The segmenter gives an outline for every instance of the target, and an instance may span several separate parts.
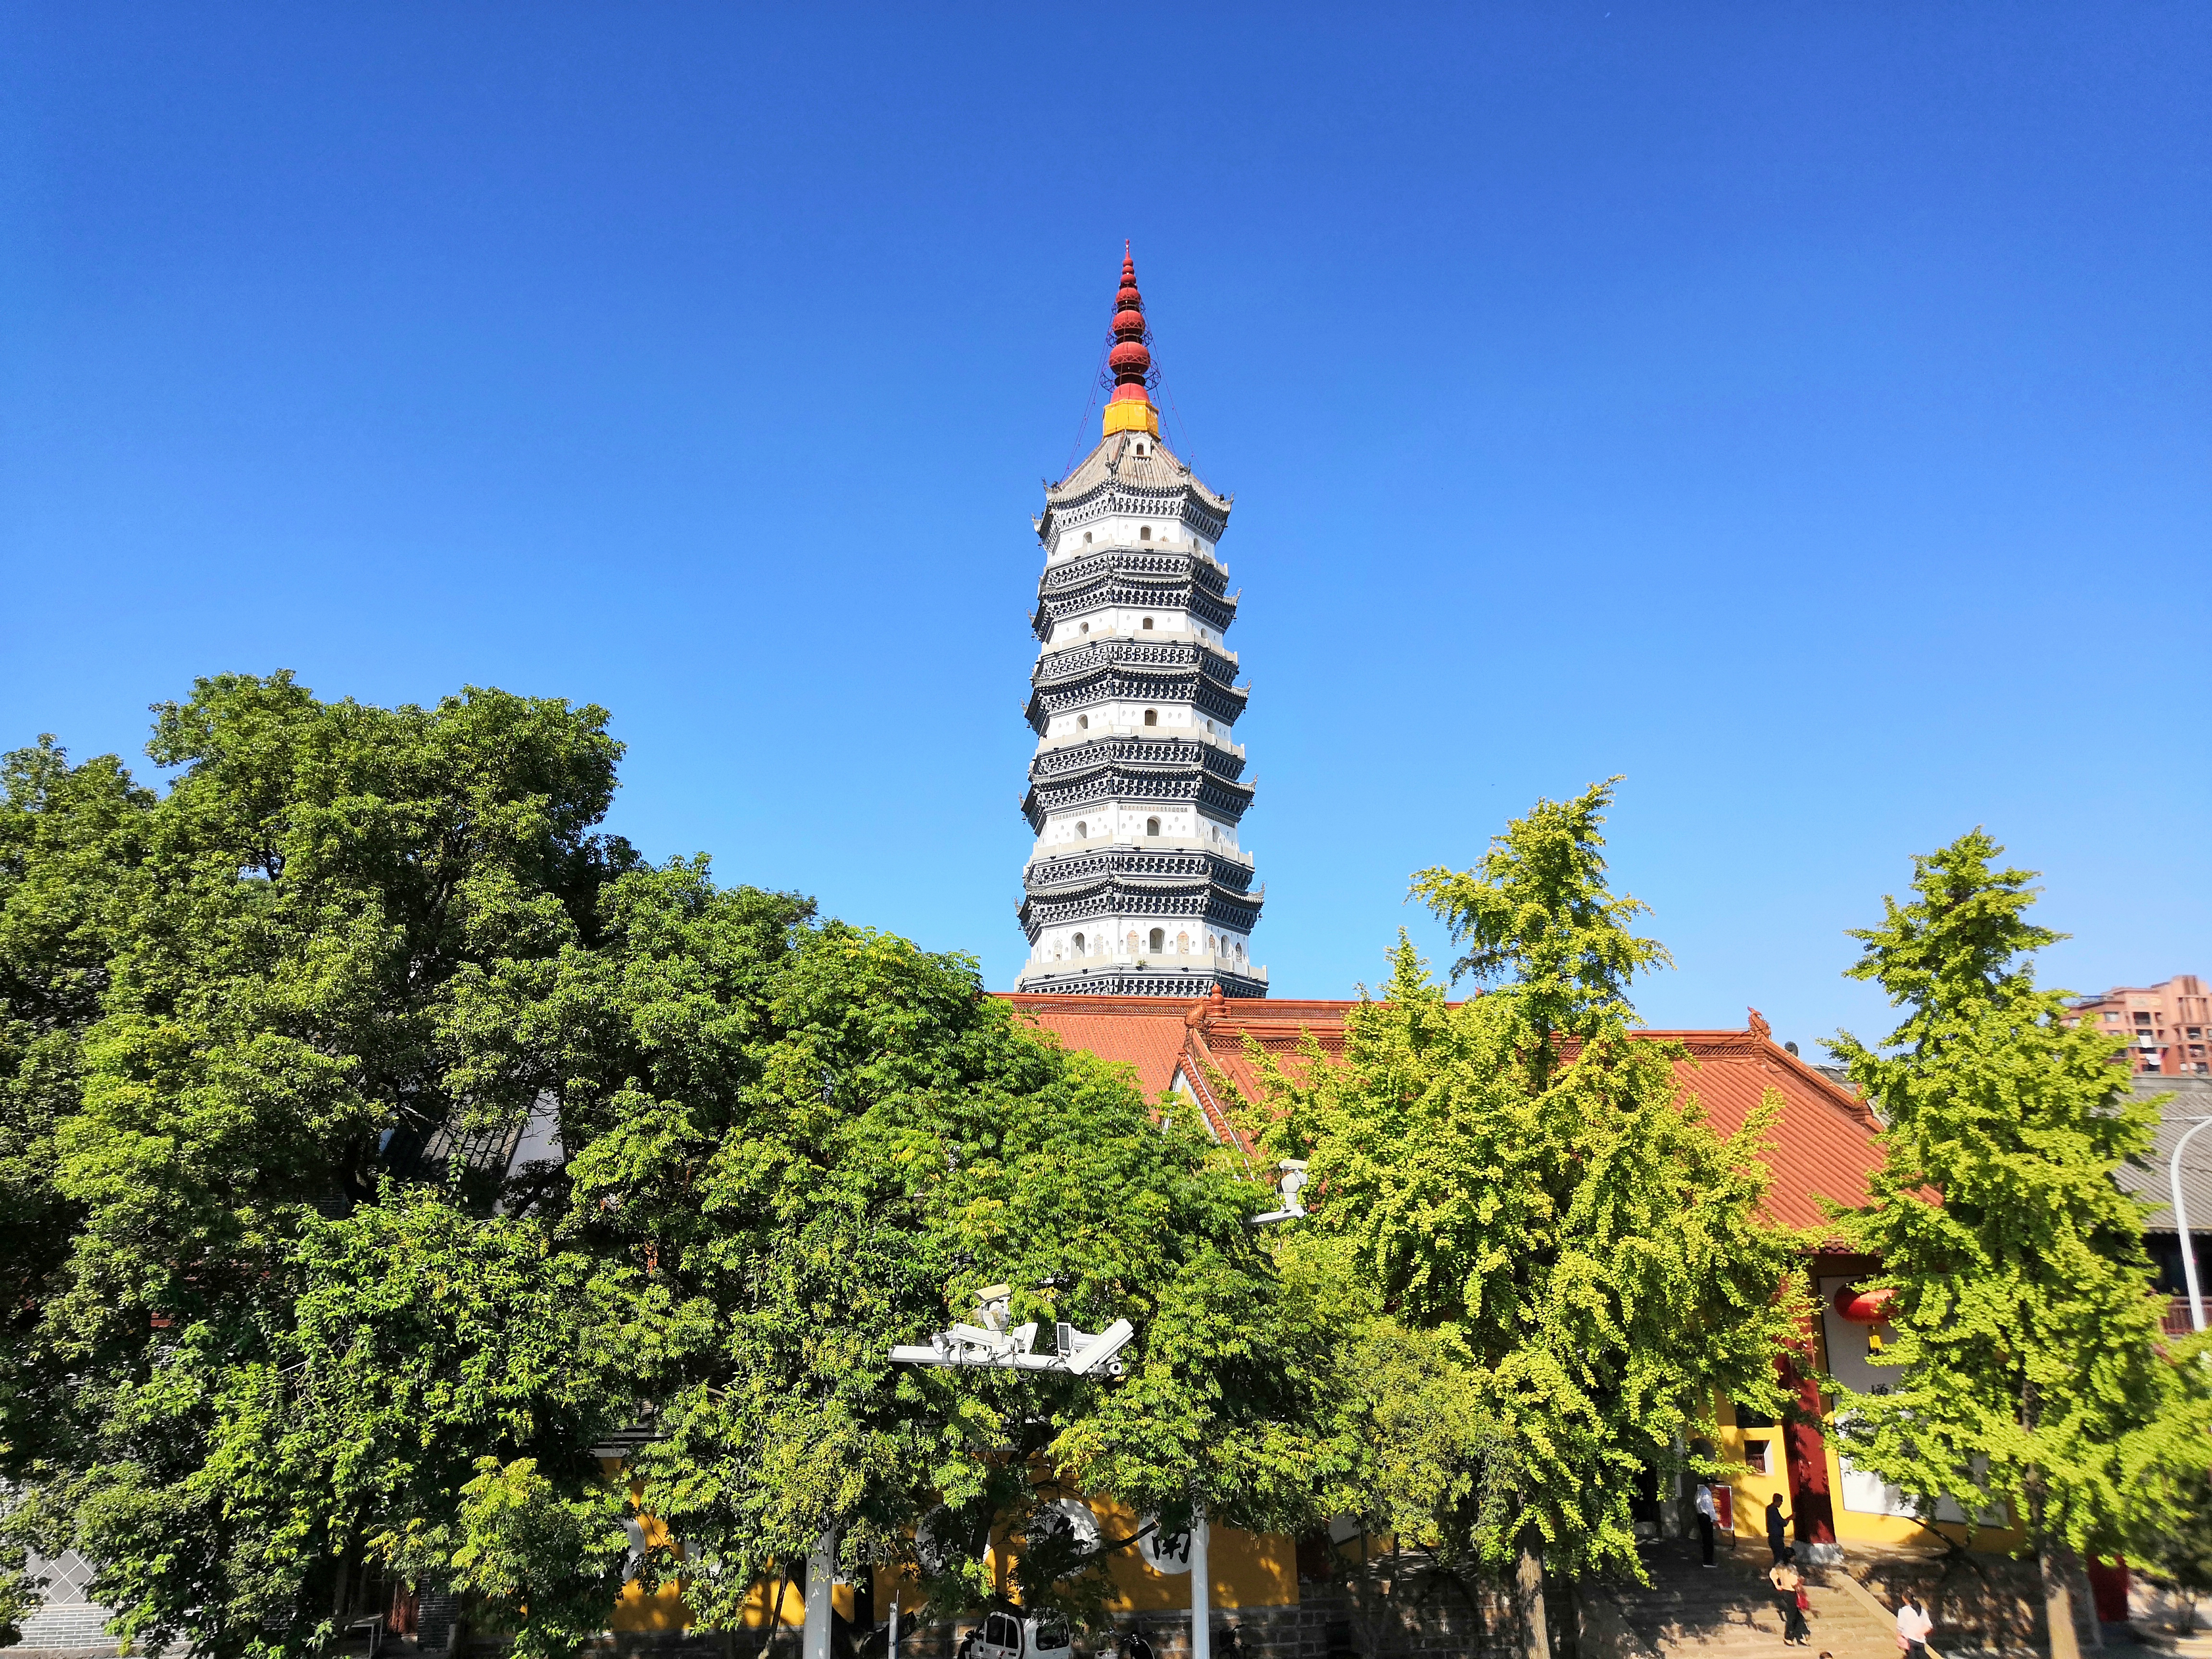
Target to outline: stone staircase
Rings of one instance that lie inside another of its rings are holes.
[[[1803,1648],[1784,1647],[1782,1618],[1764,1574],[1771,1559],[1765,1544],[1720,1545],[1714,1571],[1700,1567],[1695,1541],[1657,1540],[1644,1545],[1641,1552],[1650,1584],[1612,1584],[1601,1589],[1612,1642],[1625,1659],[1679,1659],[1692,1655],[1815,1658],[1824,1649],[1838,1659],[1899,1659],[1893,1620],[1863,1588],[1849,1580],[1842,1567],[1808,1569],[1810,1638]]]

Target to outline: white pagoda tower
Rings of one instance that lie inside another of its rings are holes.
[[[1232,730],[1248,700],[1224,638],[1237,610],[1216,550],[1231,508],[1160,441],[1142,301],[1131,258],[1125,256],[1108,361],[1115,386],[1104,415],[1103,441],[1061,483],[1046,485],[1045,512],[1033,522],[1047,556],[1032,626],[1041,645],[1026,717],[1039,737],[1022,809],[1037,838],[1025,868],[1020,918],[1032,948],[1016,988],[1027,992],[1176,996],[1265,997],[1267,971],[1251,962],[1250,935],[1264,901],[1238,835],[1253,793]]]

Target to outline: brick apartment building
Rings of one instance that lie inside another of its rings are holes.
[[[2212,1073],[2212,1059],[2208,1059],[2208,1038],[2212,1036],[2212,1004],[2200,979],[2194,975],[2179,975],[2148,988],[2116,988],[2101,995],[2078,999],[2072,1006],[2077,1018],[2094,1021],[2106,1032],[2128,1041],[2131,1064],[2135,1072],[2170,1076]]]

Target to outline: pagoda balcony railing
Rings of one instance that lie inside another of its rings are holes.
[[[1048,565],[1040,578],[1040,592],[1047,596],[1092,582],[1124,578],[1155,584],[1191,584],[1218,596],[1226,593],[1227,571],[1218,562],[1192,549],[1144,548],[1142,544],[1109,544],[1062,562]]]
[[[1064,775],[1123,765],[1183,769],[1200,767],[1233,783],[1242,775],[1245,757],[1243,746],[1224,741],[1207,742],[1188,738],[1151,738],[1136,735],[1133,735],[1093,738],[1085,741],[1036,751],[1030,763],[1030,774],[1032,782],[1043,782]]]
[[[1041,653],[1032,672],[1032,684],[1041,689],[1116,668],[1188,672],[1194,670],[1224,686],[1233,684],[1240,663],[1237,654],[1212,643],[1166,640],[1149,641],[1127,635],[1109,635]]]
[[[1164,844],[1150,838],[1140,842],[1120,841],[1106,836],[1095,836],[1057,845],[1044,856],[1033,860],[1024,870],[1024,886],[1032,892],[1043,892],[1109,876],[1143,880],[1176,882],[1218,881],[1240,891],[1256,866],[1253,854],[1218,847]]]

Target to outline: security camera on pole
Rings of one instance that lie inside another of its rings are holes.
[[[1085,1333],[1065,1321],[1054,1324],[1051,1352],[1036,1352],[1038,1322],[1011,1326],[1012,1285],[1004,1283],[983,1287],[976,1292],[976,1311],[972,1322],[957,1322],[933,1335],[927,1345],[893,1345],[889,1352],[893,1362],[944,1368],[979,1368],[1049,1372],[1080,1377],[1119,1377],[1125,1372],[1118,1353],[1133,1337],[1133,1326],[1126,1319],[1116,1319],[1099,1333]],[[813,1569],[810,1569],[804,1659],[829,1659],[829,1603],[824,1593],[817,1638]],[[835,1532],[824,1532],[821,1549],[834,1570],[836,1547]],[[891,1629],[896,1632],[896,1604],[894,1592]]]
[[[1046,1371],[1082,1376],[1097,1374],[1118,1377],[1124,1370],[1115,1354],[1133,1337],[1133,1328],[1127,1319],[1117,1319],[1098,1334],[1086,1334],[1063,1322],[1054,1325],[1054,1352],[1042,1354],[1033,1352],[1040,1325],[1034,1322],[1009,1328],[1011,1286],[1001,1283],[977,1291],[977,1313],[973,1323],[957,1323],[933,1337],[928,1345],[896,1345],[889,1352],[893,1361],[940,1367],[978,1367]]]
[[[1248,1225],[1261,1226],[1303,1218],[1308,1213],[1299,1196],[1308,1182],[1307,1160],[1285,1158],[1278,1162],[1281,1173],[1278,1186],[1282,1206],[1276,1210],[1248,1217]]]

